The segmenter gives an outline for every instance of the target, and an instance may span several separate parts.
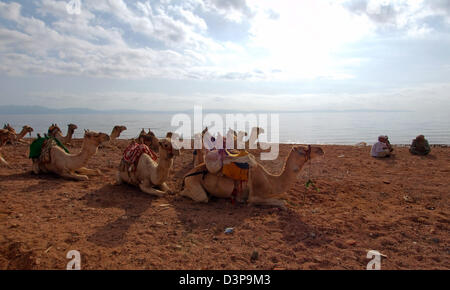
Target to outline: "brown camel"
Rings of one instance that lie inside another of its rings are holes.
[[[123,159],[117,175],[117,185],[124,183],[122,182],[138,186],[143,192],[158,196],[162,196],[170,192],[170,188],[167,186],[166,182],[169,176],[169,172],[173,164],[173,157],[179,155],[179,150],[175,150],[172,146],[170,140],[166,139],[159,140],[159,158],[158,162],[152,159],[148,154],[144,153],[140,156],[135,170],[131,172]]]
[[[277,175],[270,174],[263,166],[259,164],[251,154],[249,156],[249,163],[248,182],[242,184],[242,188],[237,200],[241,202],[246,200],[250,204],[275,206],[285,208],[284,201],[278,198],[284,193],[287,192],[295,180],[306,162],[311,159],[324,154],[323,150],[319,147],[309,147],[309,149],[299,146],[295,146],[291,151],[286,159],[282,172]],[[189,172],[186,176],[184,182],[184,188],[180,193],[180,195],[188,197],[197,202],[208,202],[209,198],[208,195],[223,198],[231,198],[235,188],[236,181],[220,174],[212,174],[207,172],[205,164],[201,164]],[[195,174],[200,171],[202,174]]]
[[[11,124],[6,124],[5,126],[4,124],[4,129],[9,131],[14,134],[12,135],[8,141],[8,143],[14,144],[17,143],[27,144],[29,143],[24,140],[23,139],[26,134],[30,134],[31,137],[31,132],[33,132],[33,128],[27,125],[23,126],[23,127],[20,133],[17,134],[14,128],[9,125]]]
[[[16,141],[27,144],[29,143],[24,140],[23,139],[27,133],[28,134],[29,134],[31,138],[31,133],[34,131],[33,128],[27,125],[24,125],[20,133],[16,135]]]
[[[127,130],[127,127],[125,126],[121,126],[117,125],[116,127],[115,125],[110,135],[110,139],[111,141],[117,139],[123,131]]]
[[[8,130],[6,129],[0,129],[0,147],[2,147],[9,141],[14,139],[16,135]],[[10,167],[10,166],[6,160],[2,157],[1,152],[0,153],[0,165],[8,167]]]
[[[102,143],[109,140],[109,136],[104,133],[98,133],[86,130],[85,131],[81,152],[77,154],[68,154],[58,146],[54,145],[50,147],[48,152],[49,160],[43,161],[42,158],[38,159],[33,159],[33,164],[32,169],[35,174],[52,172],[66,178],[75,180],[84,181],[89,179],[87,175],[99,175],[102,173],[98,170],[94,170],[84,167],[92,156],[96,154],[98,146]],[[41,158],[43,154],[48,154],[42,151]]]
[[[8,123],[9,124],[5,124],[3,128],[5,130],[7,130],[13,134],[11,135],[9,135],[9,139],[6,142],[6,143],[11,144],[16,144],[18,142],[17,139],[17,133],[13,127]]]
[[[56,123],[54,124],[53,124],[49,127],[48,132],[48,136],[50,136],[56,138],[59,136],[62,136],[62,132],[58,125]]]
[[[77,125],[73,124],[69,124],[68,126],[68,130],[66,136],[64,136],[61,134],[57,134],[56,138],[62,143],[65,145],[71,145],[72,138],[75,130],[78,129]]]
[[[145,137],[146,141],[145,143],[149,148],[158,153],[159,149],[159,140],[153,132],[152,132],[150,128],[148,133],[144,130],[146,129],[142,129],[139,135],[138,140],[139,143],[143,143],[141,139]]]

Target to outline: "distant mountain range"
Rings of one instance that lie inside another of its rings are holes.
[[[179,112],[167,111],[151,111],[129,110],[97,110],[85,108],[65,108],[59,109],[51,108],[40,106],[23,106],[9,105],[0,106],[0,114],[62,114],[124,114],[147,113],[177,113]]]
[[[166,111],[152,111],[124,109],[120,110],[97,110],[85,108],[66,108],[58,109],[41,106],[26,106],[8,105],[0,106],[0,114],[45,114],[43,115],[52,114],[135,114],[144,113],[161,114],[192,113],[194,110]],[[320,113],[327,112],[331,113],[348,112],[409,112],[411,111],[399,110],[373,110],[369,109],[353,110],[314,110],[292,111],[281,111],[259,110],[254,111],[236,110],[212,110],[204,109],[202,113],[217,113],[221,114],[232,113],[305,113]]]

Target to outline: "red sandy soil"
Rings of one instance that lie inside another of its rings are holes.
[[[314,160],[311,167],[305,166],[297,180],[286,194],[287,210],[241,204],[234,205],[228,200],[213,199],[207,204],[199,204],[177,195],[181,188],[183,175],[191,169],[192,151],[184,151],[175,161],[175,168],[168,183],[176,194],[162,198],[152,197],[128,185],[113,186],[122,151],[129,141],[121,140],[118,148],[102,148],[89,162],[88,168],[100,168],[105,175],[91,178],[88,182],[78,182],[62,179],[54,175],[32,175],[26,145],[6,146],[2,148],[3,157],[13,165],[12,169],[0,168],[0,269],[65,269],[69,260],[65,257],[69,250],[78,250],[81,254],[81,269],[366,269],[368,250],[376,250],[387,256],[381,260],[381,269],[450,269],[449,225],[450,221],[449,198],[450,148],[433,148],[431,155],[424,157],[410,155],[406,147],[396,147],[396,157],[380,160],[369,157],[370,147],[337,146],[322,146],[326,156]],[[263,161],[270,172],[278,173],[291,146],[282,144],[280,157],[275,161]],[[321,192],[305,188],[309,170]],[[234,234],[225,234],[224,229],[234,227]],[[80,150],[81,141],[77,140],[73,152]]]

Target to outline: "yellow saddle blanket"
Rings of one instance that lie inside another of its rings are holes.
[[[249,165],[248,163],[242,163],[232,162],[228,164],[224,164],[222,170],[223,175],[224,175],[234,180],[241,181],[248,181]]]

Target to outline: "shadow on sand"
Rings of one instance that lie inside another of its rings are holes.
[[[211,199],[209,203],[205,204],[199,204],[182,197],[178,197],[172,203],[177,215],[178,219],[184,227],[186,232],[209,230],[216,236],[224,235],[225,229],[231,227],[235,229],[236,233],[235,238],[241,239],[238,232],[242,230],[247,239],[252,239],[267,238],[267,230],[282,233],[282,240],[286,243],[293,245],[302,242],[312,247],[321,245],[326,242],[325,236],[321,234],[321,230],[313,227],[302,221],[303,218],[293,209],[281,210],[273,207],[259,206],[253,206],[245,204],[232,204],[228,199]]]
[[[118,186],[108,184],[93,192],[86,194],[81,200],[85,200],[88,207],[99,208],[117,208],[125,210],[125,214],[113,221],[106,224],[96,231],[95,233],[88,237],[88,241],[95,243],[97,245],[105,247],[114,247],[122,245],[126,241],[125,237],[131,225],[135,223],[147,209],[151,207],[153,202],[156,198],[139,191],[140,190],[132,186],[122,185]]]

